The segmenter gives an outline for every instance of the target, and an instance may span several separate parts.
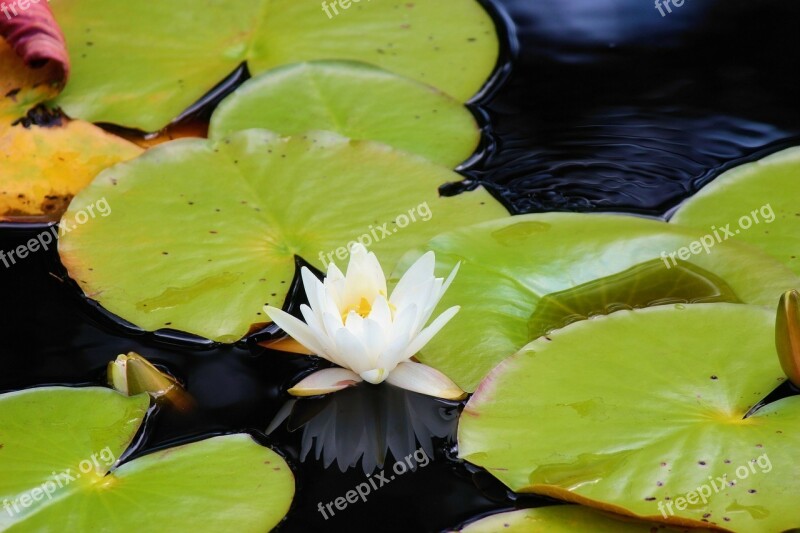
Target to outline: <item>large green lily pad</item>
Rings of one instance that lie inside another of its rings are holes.
[[[118,466],[117,461],[131,443],[149,407],[149,395],[127,397],[103,388],[78,389],[50,387],[0,395],[0,501],[4,506],[0,515],[0,530],[9,532],[46,531],[221,531],[226,530],[262,532],[273,528],[288,511],[294,490],[293,475],[279,454],[257,444],[247,435],[228,435],[154,452]]]
[[[712,234],[712,225],[721,239],[732,239],[750,243],[761,248],[789,266],[796,273],[800,274],[800,148],[790,148],[753,163],[747,164],[724,173],[681,206],[670,222],[701,228]]]
[[[223,342],[233,342],[248,333],[252,325],[269,322],[262,309],[265,304],[281,306],[295,274],[295,255],[323,269],[329,261],[344,263],[348,243],[361,239],[389,267],[404,253],[442,231],[508,214],[485,190],[480,189],[450,198],[439,198],[437,188],[443,183],[460,179],[453,171],[378,143],[353,141],[326,132],[286,139],[262,130],[247,130],[220,141],[180,140],[155,147],[137,159],[106,170],[73,201],[65,217],[104,196],[114,212],[111,216],[92,219],[65,235],[58,244],[63,263],[84,291],[107,309],[145,329],[173,328]]]
[[[194,0],[163,0],[157,4],[137,2],[110,2],[106,0],[53,0],[51,5],[66,36],[72,64],[72,76],[57,102],[69,115],[96,122],[107,122],[153,131],[163,127],[245,61],[253,75],[287,64],[319,59],[336,59],[366,62],[431,85],[464,102],[479,91],[496,65],[499,46],[493,22],[477,0],[353,1],[348,8],[329,18],[317,0],[211,0],[199,6]]]
[[[621,311],[593,320],[579,322],[534,341],[498,366],[485,380],[465,408],[459,424],[459,456],[488,470],[514,491],[543,494],[653,520],[715,525],[741,532],[783,531],[800,525],[796,498],[800,490],[800,469],[795,456],[800,443],[800,397],[794,396],[774,402],[744,418],[750,409],[785,379],[774,348],[774,312],[760,307],[730,304],[700,304],[652,307],[645,310]]]
[[[707,530],[694,528],[690,530],[682,528],[667,527],[651,522],[645,522],[632,518],[600,511],[582,506],[570,505],[560,505],[513,511],[491,515],[476,521],[459,530],[463,533],[571,533],[580,532],[603,533],[653,533],[660,532],[669,533],[684,532],[700,533]]]
[[[573,320],[623,307],[640,307],[679,300],[694,301],[729,301],[774,306],[783,291],[800,285],[800,280],[786,267],[757,249],[731,242],[713,248],[712,253],[692,255],[686,262],[665,263],[661,255],[688,245],[703,235],[701,231],[630,216],[565,214],[554,214],[519,216],[463,228],[434,238],[426,247],[435,251],[440,272],[448,272],[459,260],[463,264],[458,276],[442,300],[441,309],[461,304],[461,312],[417,355],[420,360],[441,370],[465,390],[474,390],[479,381],[497,364],[543,332],[563,326]]]
[[[247,82],[219,105],[211,118],[210,135],[219,138],[236,131],[254,128],[267,129],[283,135],[296,135],[312,130],[326,130],[338,133],[355,140],[375,140],[411,153],[417,154],[448,167],[454,167],[468,158],[475,150],[480,140],[480,130],[470,111],[459,102],[433,88],[395,74],[364,64],[341,62],[314,62],[290,65],[273,70]]]

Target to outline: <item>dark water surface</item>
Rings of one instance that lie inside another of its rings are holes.
[[[789,0],[690,0],[663,18],[650,0],[497,0],[497,20],[509,20],[507,55],[514,60],[506,67],[504,84],[489,89],[477,103],[476,113],[489,118],[487,150],[464,173],[471,180],[485,185],[515,213],[561,210],[630,212],[662,217],[723,170],[800,141],[799,83],[800,73],[800,3]],[[546,503],[545,498],[515,498],[490,476],[456,461],[452,436],[459,405],[386,388],[360,388],[333,398],[306,400],[288,406],[283,392],[299,374],[315,367],[312,360],[268,351],[251,343],[233,347],[198,346],[164,335],[138,334],[87,305],[64,275],[54,252],[35,254],[9,269],[0,264],[0,361],[0,392],[50,384],[101,384],[106,363],[119,353],[136,351],[165,367],[186,384],[199,407],[189,416],[163,410],[150,419],[138,455],[166,445],[220,433],[245,431],[283,451],[297,475],[298,491],[292,510],[279,531],[439,531],[489,511]],[[367,469],[385,458],[388,479],[395,456],[407,456],[422,446],[432,461],[400,475],[362,500],[326,520],[318,508],[368,480],[361,462],[350,468],[363,452]],[[31,238],[37,231],[1,228],[0,250],[8,250]],[[444,188],[454,194],[460,185]]]

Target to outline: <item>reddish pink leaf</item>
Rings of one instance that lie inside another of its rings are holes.
[[[52,61],[60,67],[61,73],[61,79],[52,81],[61,81],[65,82],[69,74],[70,65],[64,36],[45,0],[5,0],[0,5],[0,36],[4,37],[19,56],[23,58],[27,65],[34,68],[42,66],[48,61]],[[24,11],[20,4],[28,7]]]

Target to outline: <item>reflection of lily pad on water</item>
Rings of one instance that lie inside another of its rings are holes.
[[[463,102],[478,92],[489,77],[497,61],[499,45],[492,19],[476,0],[417,0],[413,2],[389,1],[362,3],[333,21],[326,16],[318,2],[291,0],[216,0],[199,5],[191,0],[164,0],[157,4],[136,2],[109,2],[105,0],[52,0],[52,7],[66,35],[73,68],[71,80],[56,102],[71,116],[98,122],[108,122],[150,131],[161,129],[245,61],[253,75],[287,64],[320,59],[333,59],[365,62],[433,86]]]
[[[661,254],[684,246],[700,237],[700,231],[629,216],[560,214],[518,216],[467,227],[435,237],[426,247],[436,252],[440,275],[462,261],[459,276],[443,299],[439,310],[461,304],[461,311],[441,333],[434,338],[418,356],[419,360],[442,371],[466,390],[472,390],[495,365],[530,341],[539,332],[563,326],[571,315],[588,315],[606,312],[622,306],[640,307],[674,297],[689,301],[726,300],[773,306],[783,291],[800,284],[797,277],[786,267],[754,248],[730,243],[716,247],[711,254],[696,255],[676,267],[661,262]],[[409,254],[408,261],[417,255]]]
[[[537,493],[651,519],[715,525],[742,532],[781,531],[799,525],[796,494],[800,493],[800,470],[795,457],[800,441],[796,428],[800,422],[800,397],[791,396],[767,405],[744,419],[746,413],[785,380],[774,349],[774,311],[751,306],[723,304],[652,307],[645,310],[623,311],[593,320],[576,323],[535,341],[497,367],[482,384],[465,409],[459,424],[459,456],[483,467],[515,491]]]
[[[0,515],[0,531],[49,531],[55,529],[69,531],[193,531],[226,530],[262,532],[273,528],[288,511],[294,490],[293,474],[279,454],[257,444],[248,434],[227,435],[153,452],[119,465],[119,460],[132,443],[149,408],[149,397],[145,394],[129,398],[102,388],[76,389],[52,387],[0,395],[0,502],[5,505]]]
[[[363,64],[325,61],[290,65],[273,70],[247,82],[219,105],[211,119],[210,136],[218,138],[237,131],[254,128],[266,129],[284,135],[295,135],[314,130],[332,131],[355,140],[375,140],[408,152],[420,155],[448,167],[454,167],[472,155],[480,139],[480,131],[470,111],[459,102],[433,88],[395,74]]]
[[[145,329],[173,328],[227,343],[243,337],[254,324],[269,322],[262,310],[265,304],[282,306],[295,273],[295,256],[300,256],[320,268],[332,260],[331,254],[362,237],[387,265],[394,265],[402,253],[441,232],[473,222],[507,216],[507,212],[482,188],[451,198],[439,198],[437,186],[460,178],[454,172],[378,143],[352,141],[326,132],[286,140],[266,131],[248,130],[217,141],[181,140],[156,147],[135,160],[107,170],[75,198],[67,215],[104,196],[113,210],[113,216],[93,219],[64,236],[59,245],[62,261],[84,291],[110,311]]]
[[[550,533],[573,533],[580,532],[603,533],[692,533],[700,533],[710,531],[705,529],[691,529],[668,527],[652,522],[648,522],[574,505],[560,505],[513,511],[496,514],[485,517],[457,530],[462,533]]]
[[[755,162],[738,167],[723,174],[680,207],[670,222],[700,228],[709,232],[713,225],[722,238],[740,240],[762,248],[768,253],[789,266],[795,272],[800,274],[800,148],[790,148]]]

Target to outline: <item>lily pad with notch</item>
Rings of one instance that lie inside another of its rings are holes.
[[[134,440],[150,405],[148,394],[127,397],[105,388],[46,387],[0,395],[0,501],[5,505],[0,517],[0,529],[9,532],[36,531],[96,531],[119,532],[135,530],[191,531],[228,530],[260,532],[272,529],[287,513],[294,494],[294,477],[282,457],[244,434],[225,435],[156,451],[119,464]]]
[[[783,292],[800,284],[800,280],[787,267],[755,248],[731,242],[716,246],[712,253],[692,256],[688,262],[664,260],[660,254],[677,249],[700,238],[702,232],[656,221],[627,216],[554,213],[518,216],[463,228],[436,237],[425,246],[436,253],[438,274],[449,272],[457,262],[462,262],[459,275],[440,303],[439,312],[453,305],[461,305],[460,313],[417,356],[420,361],[440,369],[464,389],[472,391],[493,367],[536,337],[580,319],[625,308],[635,308],[661,304],[724,301],[773,306]],[[419,255],[419,250],[404,258],[399,271]]]
[[[744,416],[785,380],[774,346],[775,312],[755,306],[728,304],[658,306],[642,310],[624,311],[576,323],[534,341],[499,365],[483,382],[466,407],[459,422],[459,453],[462,458],[485,468],[515,492],[535,493],[655,521],[698,526],[714,526],[742,532],[781,531],[800,525],[795,495],[800,491],[800,469],[794,453],[800,444],[800,397],[789,395]]]
[[[104,197],[113,209],[113,216],[92,219],[65,235],[58,244],[63,263],[87,295],[127,321],[150,331],[166,327],[223,342],[234,342],[259,325],[270,321],[263,313],[264,304],[282,306],[295,274],[295,256],[299,256],[319,268],[334,260],[340,262],[348,244],[360,239],[388,265],[394,265],[402,254],[444,231],[476,221],[509,216],[503,207],[481,188],[452,198],[439,198],[437,186],[461,178],[450,170],[378,143],[350,140],[331,133],[316,133],[286,139],[264,130],[247,130],[219,140],[178,140],[153,148],[137,159],[105,171],[73,201],[66,216]]]
[[[204,2],[201,9],[192,0],[164,0],[156,5],[137,2],[109,2],[105,0],[53,0],[51,5],[66,36],[72,63],[72,75],[64,91],[55,102],[69,115],[94,122],[106,122],[149,131],[160,130],[244,62],[253,76],[287,64],[322,59],[336,59],[368,63],[435,87],[464,103],[476,94],[490,77],[498,58],[499,45],[493,20],[477,0],[418,0],[414,2],[388,1],[355,4],[332,20],[317,2],[292,0],[217,0]]]

